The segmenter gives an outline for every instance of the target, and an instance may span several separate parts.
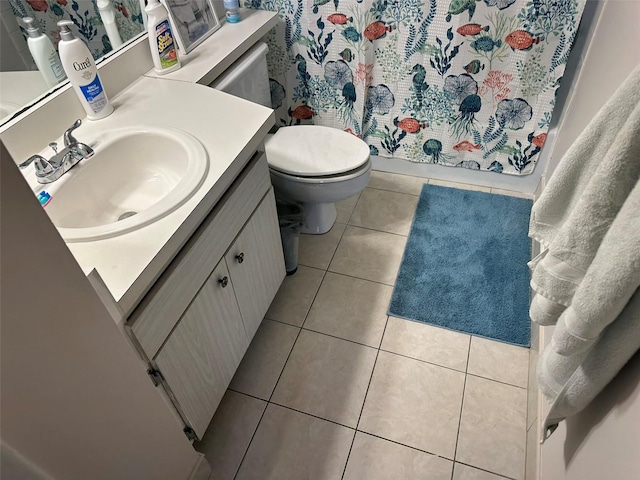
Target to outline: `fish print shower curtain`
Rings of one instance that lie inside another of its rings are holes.
[[[74,32],[86,43],[95,59],[97,59],[110,52],[112,48],[97,7],[97,0],[0,0],[8,2],[25,38],[25,47],[27,34],[18,19],[29,16],[33,18],[40,31],[49,37],[56,46],[60,39],[60,30],[56,22],[63,20],[72,20],[76,28]],[[144,30],[143,19],[139,0],[116,0],[112,2],[115,8],[115,18],[121,38],[125,42]]]
[[[283,21],[265,37],[269,47],[268,60],[272,101],[280,125],[311,123],[339,128],[362,138],[376,155],[515,175],[526,175],[532,172],[546,137],[558,89],[586,0],[245,0],[244,7],[276,11]]]

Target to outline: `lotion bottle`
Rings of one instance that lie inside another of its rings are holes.
[[[33,18],[25,16],[22,20],[28,35],[27,42],[29,50],[36,64],[46,83],[49,87],[53,87],[66,78],[60,59],[50,39],[39,31]]]
[[[57,25],[61,28],[61,40],[58,47],[62,65],[86,113],[89,120],[97,120],[110,115],[113,111],[113,107],[109,102],[100,79],[92,54],[82,40],[74,36],[70,28],[74,22],[67,20],[60,20]]]
[[[103,25],[105,29],[113,51],[123,45],[123,42],[121,38],[115,18],[116,18],[115,8],[111,0],[97,0],[97,5]]]
[[[147,16],[148,36],[154,65],[154,69],[157,74],[165,74],[181,68],[176,42],[170,25],[168,13],[165,7],[156,0],[149,0],[145,10]]]

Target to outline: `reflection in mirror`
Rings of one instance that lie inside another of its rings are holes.
[[[51,40],[56,50],[60,37],[57,22],[64,19],[72,20],[75,26],[74,34],[86,43],[96,61],[144,31],[142,8],[145,0],[0,0],[0,124],[8,120],[32,101],[50,89],[53,82],[38,70],[27,41],[30,36],[37,41],[37,34],[32,31],[28,33],[23,18],[28,17],[33,18],[31,30],[35,28]],[[54,89],[67,82],[62,74],[60,82]],[[38,43],[45,44],[46,40],[42,38]]]

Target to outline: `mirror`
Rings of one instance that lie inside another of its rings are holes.
[[[96,61],[114,52],[145,31],[143,14],[144,0],[0,0],[0,126],[33,104],[35,100],[46,94],[56,90],[67,83],[66,77],[53,87],[47,83],[35,64],[27,43],[27,34],[22,18],[29,17],[34,19],[33,25],[51,40],[56,50],[60,38],[57,22],[64,19],[72,20],[75,24],[74,35],[86,42]]]

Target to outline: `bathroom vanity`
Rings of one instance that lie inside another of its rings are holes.
[[[262,146],[269,129],[275,124],[272,110],[206,87],[278,22],[276,15],[270,12],[248,11],[240,25],[226,25],[185,57],[182,69],[158,79],[148,68],[111,98],[116,111],[101,121],[84,121],[74,133],[78,140],[94,147],[96,154],[70,170],[65,176],[81,176],[88,162],[100,161],[101,141],[106,132],[153,129],[178,130],[200,141],[208,158],[206,172],[192,195],[162,216],[140,227],[87,241],[66,238],[68,247],[101,299],[106,309],[136,350],[153,383],[167,393],[189,439],[201,439],[221,399],[285,275],[274,194]],[[23,161],[26,137],[41,148],[56,138],[47,138],[37,126],[49,123],[51,111],[70,90],[60,93],[22,122],[14,121],[0,133],[16,160]],[[121,55],[120,65],[134,65],[138,56],[148,63],[148,41],[144,38]],[[104,176],[104,184],[132,176],[125,161],[117,172]],[[57,135],[61,135],[75,108],[59,111]],[[143,145],[126,149],[132,165],[146,154]],[[41,189],[30,166],[24,174],[34,191]],[[102,81],[109,86],[109,73],[106,69]],[[56,187],[52,187],[52,206],[56,198]],[[29,153],[49,154],[46,149]],[[82,198],[74,208],[82,208]]]
[[[279,287],[285,275],[274,197],[264,154],[256,154],[156,283],[127,321],[127,326],[142,355],[149,363],[149,373],[157,384],[163,384],[187,426],[185,431],[191,436],[201,439],[221,399]]]

